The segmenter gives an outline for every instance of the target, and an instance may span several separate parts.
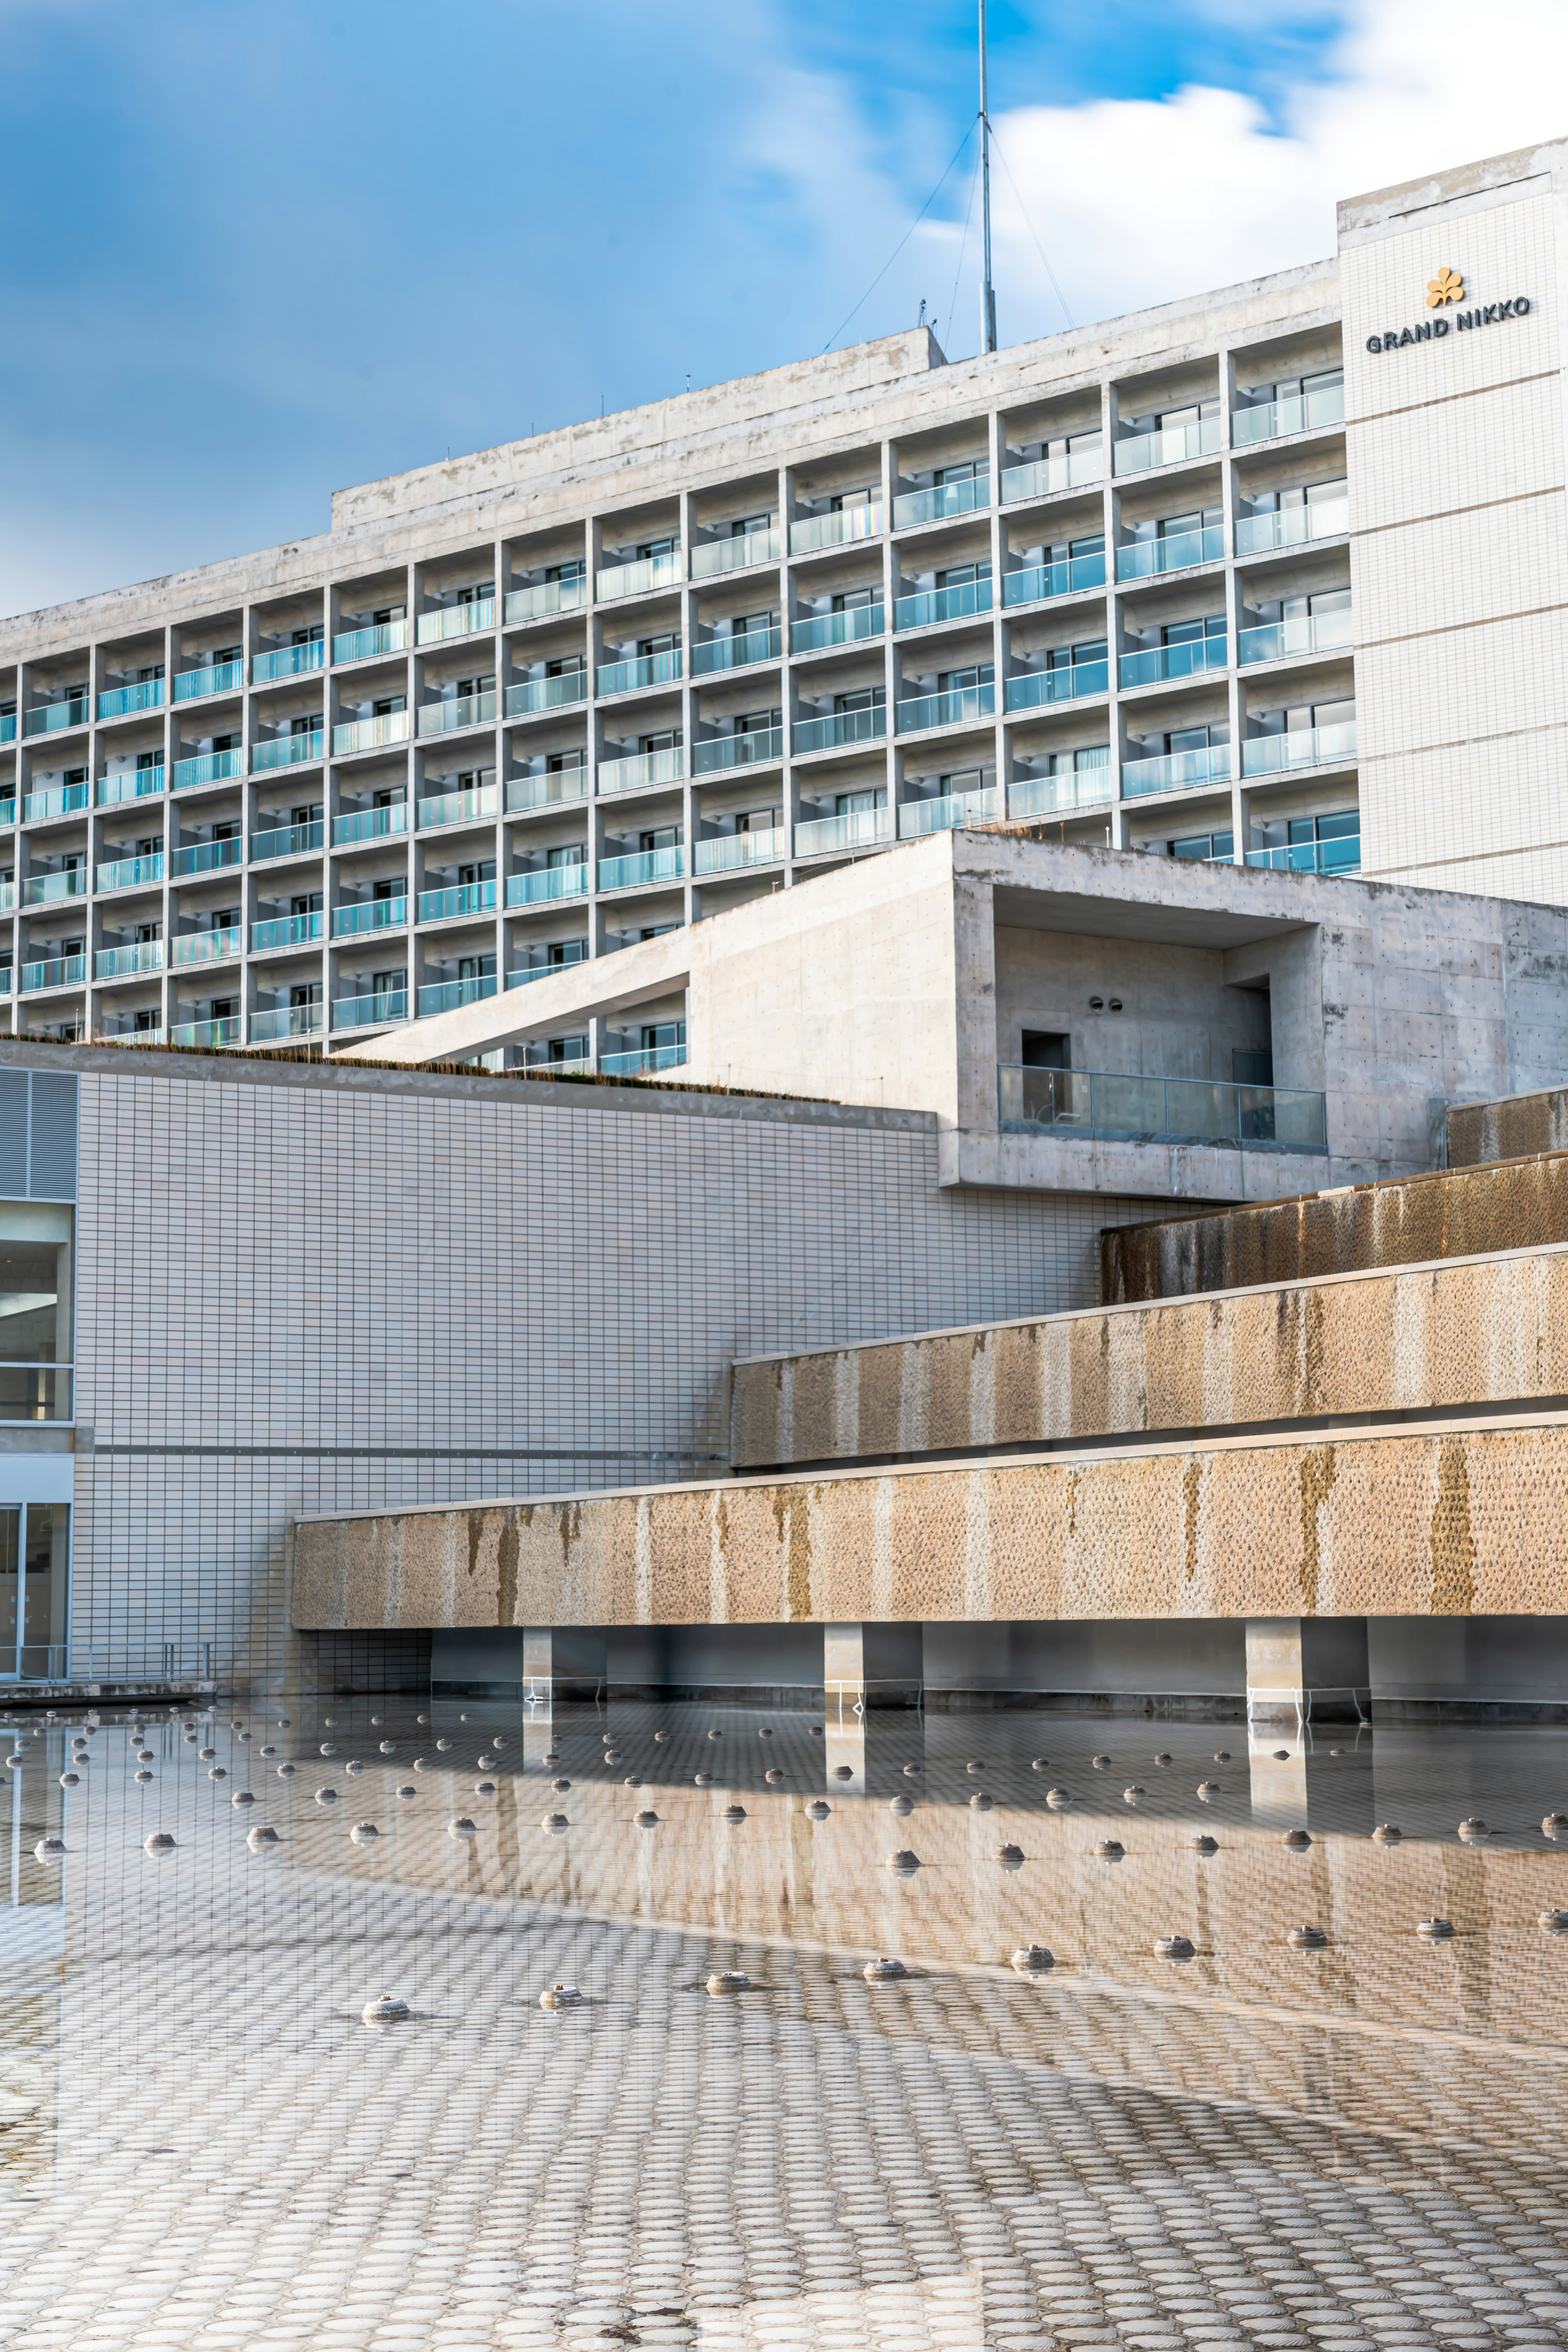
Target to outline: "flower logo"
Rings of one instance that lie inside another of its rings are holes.
[[[1445,265],[1427,285],[1426,306],[1431,309],[1437,309],[1447,304],[1463,301],[1465,298],[1463,276]]]

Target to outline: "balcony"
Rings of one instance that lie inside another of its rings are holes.
[[[1047,601],[1070,593],[1105,587],[1107,574],[1104,552],[1023,569],[1003,575],[1003,604],[1006,609]]]
[[[797,756],[883,740],[886,733],[886,705],[879,705],[796,721],[792,729],[793,751]]]
[[[324,1028],[325,1008],[322,1003],[315,1003],[253,1013],[250,1018],[249,1042],[254,1045],[317,1034]]]
[[[496,625],[496,604],[492,594],[468,603],[447,606],[417,615],[416,644],[421,646],[492,631]]]
[[[16,712],[12,711],[0,713],[0,744],[16,740],[17,726]]]
[[[654,1075],[658,1072],[685,1066],[688,1058],[688,1046],[683,1043],[661,1047],[650,1047],[601,1055],[599,1067],[602,1075],[623,1077]]]
[[[966,480],[940,485],[895,497],[893,503],[894,529],[902,530],[957,517],[990,506],[990,478],[988,471]]]
[[[808,516],[791,522],[789,529],[790,553],[799,555],[874,539],[881,534],[883,515],[879,501],[831,512]]]
[[[410,715],[406,709],[362,718],[333,726],[332,743],[334,756],[344,756],[406,742],[410,736]]]
[[[590,869],[585,853],[580,863],[529,869],[513,874],[506,883],[505,904],[509,909],[544,904],[588,895]]]
[[[1124,689],[1162,683],[1224,670],[1228,665],[1228,639],[1224,636],[1212,636],[1148,648],[1120,657],[1120,683]]]
[[[175,967],[198,967],[239,957],[243,951],[244,938],[243,929],[237,926],[179,934],[173,940],[173,961]]]
[[[30,823],[58,818],[86,808],[89,804],[89,788],[86,782],[61,787],[53,787],[26,794],[23,803],[24,820]]]
[[[1284,399],[1232,411],[1232,446],[1240,447],[1308,431],[1342,425],[1345,419],[1343,384],[1289,396]]]
[[[1126,799],[1175,790],[1186,790],[1229,782],[1232,771],[1231,748],[1227,743],[1126,761],[1121,767],[1121,792]]]
[[[1247,851],[1246,865],[1268,870],[1324,875],[1352,875],[1361,871],[1361,837],[1358,834]]]
[[[216,664],[176,675],[174,680],[174,700],[176,705],[241,688],[245,682],[243,660],[234,660]]]
[[[417,901],[418,919],[421,922],[442,921],[495,911],[499,902],[498,883],[493,877],[478,883],[444,887],[420,892]]]
[[[253,656],[251,667],[252,683],[258,685],[319,671],[325,667],[325,639],[314,639],[307,642],[277,648]]]
[[[1353,644],[1353,614],[1349,608],[1300,616],[1238,632],[1238,664],[1246,666],[1345,650]]]
[[[15,825],[16,817],[16,806],[15,797],[9,794],[0,800],[0,827],[7,827]]]
[[[993,605],[992,580],[985,579],[914,593],[895,600],[895,629],[901,632],[991,612]]]
[[[95,981],[110,981],[161,971],[164,966],[164,947],[162,940],[135,942],[96,951],[93,961]]]
[[[782,630],[773,627],[701,642],[692,646],[691,670],[695,677],[735,670],[781,656],[782,649]]]
[[[690,575],[693,580],[708,578],[780,561],[783,553],[783,533],[775,527],[738,536],[696,543],[691,549]]]
[[[898,809],[898,827],[900,839],[915,838],[941,831],[986,824],[999,821],[1003,814],[1000,788],[992,785],[964,793],[905,803]]]
[[[596,595],[601,602],[615,601],[677,584],[683,575],[679,548],[664,554],[605,567],[596,572]]]
[[[563,943],[563,950],[560,960],[555,961],[532,961],[515,967],[506,974],[506,986],[509,991],[560,972],[587,960],[587,943],[585,939]]]
[[[813,616],[791,625],[791,650],[796,655],[881,637],[885,629],[885,604],[880,601],[851,609]]]
[[[1215,416],[1184,425],[1130,436],[1113,443],[1113,471],[1117,477],[1188,462],[1219,453],[1222,444],[1222,420]]]
[[[1237,557],[1258,554],[1347,534],[1349,528],[1349,497],[1239,518],[1235,530]]]
[[[331,935],[335,938],[353,937],[405,928],[407,921],[407,900],[405,895],[395,897],[342,904],[331,911]]]
[[[504,599],[504,617],[508,625],[523,623],[581,608],[587,602],[588,585],[585,572],[574,578],[527,585],[510,592]]]
[[[417,1013],[421,1018],[453,1011],[464,1005],[493,997],[498,992],[498,979],[493,975],[422,985],[417,992]]]
[[[493,722],[497,715],[497,695],[493,688],[477,694],[426,704],[418,710],[418,734],[422,738],[442,735],[468,728]]]
[[[1150,578],[1223,560],[1225,552],[1223,526],[1215,525],[1163,538],[1134,542],[1117,549],[1116,571],[1119,583]]]
[[[99,889],[147,889],[154,882],[163,882],[163,849],[155,849],[151,858],[110,858],[99,867]]]
[[[598,868],[598,886],[601,891],[613,891],[680,880],[686,872],[684,847],[675,846],[600,859]]]
[[[404,1021],[408,1017],[409,997],[406,988],[377,993],[370,993],[335,1000],[331,1008],[333,1028],[356,1027]]]
[[[877,847],[893,841],[892,813],[886,805],[796,823],[795,829],[795,856],[803,858]]]
[[[405,800],[384,805],[342,814],[332,820],[332,841],[335,847],[405,834],[407,827],[407,804]]]
[[[1357,722],[1353,719],[1338,724],[1247,739],[1242,745],[1244,776],[1250,779],[1315,767],[1352,764],[1357,755]]]
[[[547,807],[580,802],[587,798],[589,772],[586,765],[510,779],[505,786],[505,806],[507,814],[521,814]]]
[[[251,770],[253,773],[273,771],[320,761],[324,756],[325,731],[318,730],[272,738],[253,744],[251,751]]]
[[[698,877],[741,871],[784,862],[788,850],[788,831],[784,826],[736,834],[699,841],[694,850],[694,871]]]
[[[1005,1129],[1064,1138],[1099,1138],[1156,1143],[1203,1144],[1326,1153],[1326,1102],[1322,1093],[1211,1081],[1149,1077],[1130,1074],[1068,1071],[1004,1065],[999,1066],[999,1125]]]
[[[710,775],[783,760],[784,733],[781,725],[721,736],[696,743],[693,751],[694,772],[699,775]]]
[[[86,695],[81,695],[35,708],[25,714],[23,730],[25,738],[54,732],[85,724],[89,716],[89,703]]]
[[[1109,660],[1103,659],[1047,669],[1030,671],[1006,680],[1004,707],[1010,713],[1066,703],[1107,693],[1109,687]]]
[[[417,807],[417,825],[421,831],[498,817],[500,807],[500,791],[495,784],[450,792],[419,800]]]
[[[561,675],[526,679],[505,689],[505,715],[509,719],[574,705],[586,699],[588,689],[588,673],[585,667]]]
[[[983,684],[900,700],[897,707],[897,726],[900,733],[919,731],[972,722],[994,716],[996,705],[994,683]]]
[[[175,793],[238,777],[243,773],[243,754],[236,748],[195,756],[176,761],[174,771],[174,784]]]
[[[252,835],[250,845],[252,858],[258,860],[276,859],[317,852],[324,846],[325,830],[324,820],[316,820],[309,823],[270,829]],[[210,845],[215,848],[232,849],[237,863],[241,845],[237,841]]]
[[[236,1015],[175,1025],[169,1033],[169,1041],[174,1045],[192,1049],[209,1049],[239,1046],[243,1037],[243,1018]]]
[[[15,912],[17,902],[16,886],[14,880],[9,882],[0,883],[0,912]]]
[[[253,951],[274,951],[305,945],[325,937],[326,920],[324,911],[318,909],[307,913],[263,919],[252,923],[251,942]]]
[[[21,992],[26,993],[82,985],[86,981],[87,959],[85,952],[72,955],[41,960],[22,965]]]
[[[410,644],[408,624],[405,619],[361,628],[337,635],[333,640],[333,659],[335,664],[349,664],[405,652]]]
[[[1007,814],[1012,820],[1063,816],[1088,808],[1108,808],[1113,797],[1111,767],[1108,759],[1100,764],[1062,773],[1016,780],[1007,786]]]
[[[166,778],[164,766],[161,763],[156,766],[99,778],[96,790],[97,805],[102,807],[163,793]]]
[[[601,796],[625,793],[636,790],[683,781],[685,773],[684,746],[677,746],[598,762],[595,788]]]
[[[177,878],[202,875],[238,867],[243,862],[244,842],[237,835],[225,839],[194,844],[175,848],[170,856],[169,868],[172,876]]]
[[[111,719],[141,711],[161,709],[164,707],[165,683],[163,677],[137,682],[100,693],[98,698],[98,717],[100,721]]]
[[[57,904],[87,896],[88,876],[85,865],[53,873],[27,876],[23,884],[22,905],[31,907]]]
[[[1001,473],[1001,503],[1006,505],[1099,483],[1104,478],[1103,446],[1097,441],[1094,446],[1006,468]]]
[[[675,647],[653,655],[601,665],[596,675],[598,696],[606,698],[678,682],[682,677],[682,648]]]

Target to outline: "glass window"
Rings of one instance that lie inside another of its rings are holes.
[[[37,1203],[0,1203],[0,1420],[68,1420],[71,1415],[73,1209]]]
[[[70,1508],[65,1504],[34,1503],[0,1511],[0,1680],[22,1678],[39,1680],[64,1675],[68,1615]]]

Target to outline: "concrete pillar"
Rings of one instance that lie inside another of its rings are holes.
[[[1367,1620],[1350,1617],[1306,1618],[1290,1617],[1247,1622],[1247,1692],[1249,1720],[1356,1721],[1363,1716],[1369,1696]]]

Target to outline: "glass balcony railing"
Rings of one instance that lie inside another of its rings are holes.
[[[1235,409],[1232,415],[1232,443],[1238,447],[1311,430],[1319,430],[1344,424],[1344,387],[1338,385],[1288,396],[1282,400]]]
[[[686,1066],[689,1047],[683,1043],[668,1046],[637,1048],[623,1052],[602,1054],[599,1065],[601,1074],[619,1077],[647,1076]]]
[[[96,789],[97,804],[101,807],[163,793],[167,777],[163,764],[154,767],[106,775],[99,779]]]
[[[334,846],[344,846],[370,840],[401,835],[407,830],[407,802],[400,801],[387,805],[345,812],[332,819],[332,839]]]
[[[795,655],[880,637],[885,630],[885,604],[879,601],[847,610],[815,615],[791,624],[791,649]]]
[[[1359,833],[1331,838],[1249,850],[1246,854],[1246,865],[1270,870],[1324,875],[1347,875],[1360,873],[1362,858],[1361,838]]]
[[[1106,583],[1106,564],[1103,551],[1041,565],[1027,567],[1003,576],[1003,606],[1010,608],[1048,600],[1077,592],[1102,588]]]
[[[23,731],[25,737],[55,732],[86,723],[89,717],[89,703],[86,695],[80,695],[34,708],[25,714]]]
[[[1222,444],[1222,420],[1217,415],[1184,425],[1129,436],[1113,443],[1113,471],[1119,477],[1152,468],[1177,465],[1218,453]]]
[[[326,919],[324,911],[319,909],[305,913],[262,919],[252,923],[251,942],[253,951],[271,951],[307,944],[325,937]]]
[[[475,695],[458,697],[425,705],[418,710],[418,734],[423,739],[495,721],[497,714],[497,695],[492,688]]]
[[[179,704],[221,693],[241,689],[245,682],[243,661],[235,660],[211,665],[175,675],[174,681],[174,702]]]
[[[0,799],[0,828],[7,828],[15,825],[16,819],[16,803],[14,796],[8,794]]]
[[[782,726],[723,735],[696,743],[693,750],[694,773],[707,775],[782,760],[784,749],[784,731]]]
[[[507,908],[544,904],[587,895],[590,871],[585,850],[583,858],[574,864],[523,870],[512,875],[507,881],[505,898]]]
[[[1002,814],[1002,795],[999,788],[991,785],[962,794],[932,798],[902,803],[898,810],[898,825],[900,839],[917,838],[935,832],[985,824],[998,821]]]
[[[243,773],[243,754],[237,748],[195,755],[174,762],[174,783],[176,792],[238,777]]]
[[[498,977],[491,975],[421,985],[417,992],[417,1012],[420,1018],[450,1012],[467,1004],[494,997],[498,992]]]
[[[877,847],[893,840],[892,813],[886,805],[800,822],[795,825],[795,856],[805,857]]]
[[[1121,656],[1119,667],[1120,683],[1124,689],[1224,670],[1228,665],[1228,639],[1224,636],[1209,636],[1161,646],[1149,647]]]
[[[100,693],[98,698],[98,718],[102,721],[141,711],[161,709],[165,704],[165,681],[161,677],[137,682]]]
[[[1237,554],[1240,557],[1344,535],[1349,530],[1349,504],[1347,497],[1238,518],[1236,528]]]
[[[1150,1077],[1131,1074],[1068,1071],[1004,1065],[999,1066],[999,1123],[1003,1129],[1065,1138],[1107,1138],[1139,1142],[1209,1144],[1326,1153],[1326,1101],[1322,1093],[1204,1080]]]
[[[942,485],[896,496],[893,502],[894,529],[901,530],[966,514],[990,505],[990,476],[983,472],[973,478]]]
[[[15,912],[17,903],[17,890],[16,881],[0,883],[0,912]]]
[[[96,951],[93,959],[94,978],[99,981],[115,980],[159,971],[164,968],[164,947],[162,940],[133,942]]]
[[[613,601],[677,584],[682,577],[681,552],[677,549],[664,554],[601,568],[596,574],[596,593],[600,601]]]
[[[699,877],[741,871],[782,862],[787,855],[788,829],[778,826],[698,841],[694,849],[694,871]]]
[[[100,892],[106,893],[159,884],[164,879],[165,864],[163,852],[158,852],[145,856],[135,856],[100,863],[97,868],[97,887]]]
[[[243,862],[244,842],[238,835],[227,838],[191,844],[174,848],[170,856],[169,870],[175,878],[196,876],[238,867]]]
[[[1018,820],[1065,815],[1085,808],[1107,807],[1112,800],[1112,772],[1109,759],[1100,764],[1066,772],[1016,780],[1007,786],[1007,812],[1010,819]]]
[[[792,732],[793,750],[796,756],[880,740],[886,735],[887,712],[885,705],[879,705],[795,721]]]
[[[51,873],[28,875],[25,879],[22,887],[22,905],[29,907],[51,905],[86,897],[88,886],[87,869],[85,866]]]
[[[983,683],[971,687],[902,699],[897,705],[897,723],[900,733],[966,723],[994,716],[996,706],[994,683]]]
[[[304,824],[274,828],[251,835],[251,857],[258,860],[281,858],[317,852],[323,847],[325,834],[324,819]],[[237,861],[239,844],[236,842],[211,845],[214,848],[232,849]]]
[[[556,676],[525,679],[507,688],[505,694],[505,716],[511,718],[567,707],[585,700],[588,692],[589,674],[585,667]]]
[[[1009,713],[1078,700],[1107,693],[1109,687],[1109,665],[1106,659],[1026,672],[1006,680],[1005,704]]]
[[[1243,741],[1243,775],[1250,779],[1307,768],[1353,763],[1357,756],[1357,727],[1354,719],[1338,724],[1251,738]]]
[[[45,789],[26,794],[23,803],[23,820],[31,823],[58,818],[86,808],[89,804],[89,786],[84,782]]]
[[[507,625],[515,625],[580,608],[587,602],[588,584],[585,572],[574,578],[530,584],[510,591],[504,599],[504,617]]]
[[[175,1025],[169,1033],[170,1043],[177,1046],[196,1050],[239,1046],[243,1038],[243,1017],[236,1015]]]
[[[1116,568],[1118,581],[1126,582],[1158,576],[1203,564],[1222,561],[1225,553],[1223,527],[1215,525],[1162,538],[1133,542],[1117,549]]]
[[[333,640],[333,661],[338,664],[348,664],[407,651],[410,643],[408,623],[404,619],[338,634]]]
[[[252,684],[260,684],[321,670],[325,665],[325,639],[314,639],[305,643],[279,647],[254,656],[251,667]]]
[[[251,751],[251,772],[262,772],[320,761],[324,756],[325,732],[318,730],[310,732],[275,737],[254,743]]]
[[[507,814],[520,814],[547,807],[580,802],[587,798],[589,772],[585,763],[577,767],[509,779],[505,788],[505,805]]]
[[[587,943],[585,940],[563,942],[558,961],[541,960],[518,965],[506,974],[506,986],[509,991],[570,969],[587,959]]]
[[[410,713],[405,710],[374,715],[335,725],[332,731],[334,756],[343,756],[406,742],[410,736]]]
[[[496,625],[496,603],[492,595],[467,603],[446,606],[419,614],[416,621],[416,644],[421,646],[493,630]]]
[[[895,628],[900,632],[991,612],[993,604],[992,581],[988,578],[938,589],[919,592],[895,600]]]
[[[691,647],[691,667],[693,676],[710,675],[737,669],[778,657],[782,652],[782,632],[777,626],[700,642]]]
[[[445,793],[421,799],[417,805],[417,824],[420,831],[497,817],[500,808],[500,786],[492,784]]]
[[[405,988],[374,993],[365,993],[334,1000],[331,1009],[333,1028],[354,1027],[405,1021],[408,1016],[409,996]]]
[[[601,665],[596,673],[598,695],[609,697],[679,681],[682,676],[682,648],[676,647],[653,655]]]
[[[883,517],[879,501],[835,511],[806,516],[792,521],[789,527],[790,551],[797,555],[868,540],[881,535]]]
[[[1121,790],[1124,797],[1136,797],[1173,790],[1184,790],[1229,781],[1232,767],[1230,745],[1221,744],[1174,753],[1124,761],[1121,770]]]
[[[0,743],[16,741],[17,733],[17,724],[16,711],[0,713]]]
[[[316,1034],[321,1032],[325,1024],[325,1006],[321,1002],[305,1004],[284,1006],[253,1013],[250,1017],[249,1042],[253,1045]]]
[[[239,957],[243,951],[244,935],[242,929],[237,926],[212,929],[176,935],[172,941],[172,961],[175,967],[202,966]]]
[[[1279,622],[1242,630],[1238,635],[1238,662],[1243,666],[1344,650],[1353,644],[1353,614],[1349,608],[1285,619]]]
[[[405,928],[407,921],[407,898],[402,894],[396,897],[346,903],[333,908],[331,918],[331,935],[335,938],[351,937]]]
[[[598,762],[595,783],[599,795],[612,795],[683,780],[685,772],[685,747],[678,746]]]
[[[87,958],[84,952],[68,956],[44,959],[22,964],[21,990],[25,992],[82,985],[86,980]]]
[[[695,543],[691,549],[690,572],[692,579],[707,578],[779,561],[783,552],[783,534],[778,529],[772,528],[729,538]]]
[[[443,887],[420,892],[417,900],[419,921],[436,921],[472,916],[494,910],[498,904],[498,882],[492,878],[476,883]]]
[[[684,847],[676,845],[665,848],[604,858],[598,864],[598,887],[603,892],[681,880],[686,871]]]
[[[1095,446],[1003,469],[1001,477],[1001,503],[1009,504],[1101,482],[1104,472],[1103,446],[1097,439]]]

